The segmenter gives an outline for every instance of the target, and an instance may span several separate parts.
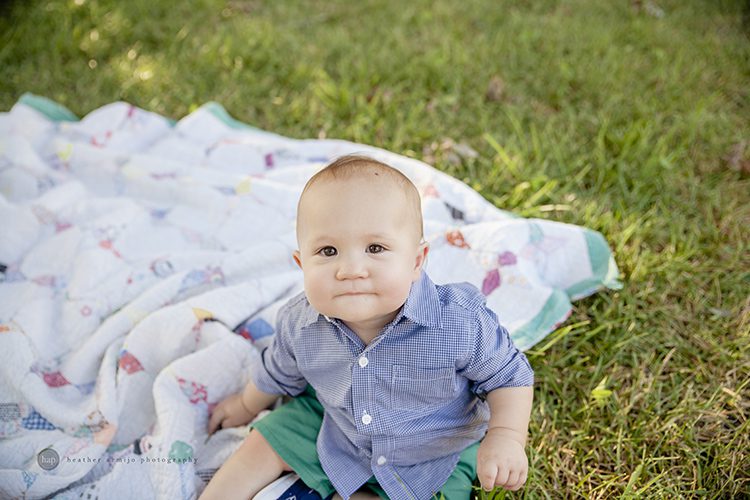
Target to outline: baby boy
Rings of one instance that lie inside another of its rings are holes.
[[[293,257],[304,273],[304,292],[291,299],[278,313],[277,331],[271,346],[265,349],[245,389],[218,404],[209,421],[209,434],[217,429],[246,424],[283,394],[295,399],[254,423],[249,435],[208,484],[201,498],[250,498],[286,471],[294,471],[324,498],[355,498],[428,499],[439,492],[449,500],[470,498],[472,481],[477,477],[485,491],[497,486],[517,490],[527,481],[528,460],[524,451],[532,402],[533,373],[524,355],[517,350],[478,290],[469,284],[435,285],[422,269],[429,250],[423,239],[420,195],[410,180],[394,168],[365,156],[340,157],[310,179],[299,200],[297,227],[298,248]]]

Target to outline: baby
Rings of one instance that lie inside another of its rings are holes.
[[[527,481],[528,460],[524,451],[532,402],[533,373],[524,355],[517,350],[478,290],[469,284],[435,285],[422,269],[429,250],[423,239],[420,195],[410,180],[394,168],[364,156],[343,156],[313,176],[304,188],[298,206],[296,262],[304,273],[304,292],[293,298],[278,312],[277,330],[271,346],[265,349],[244,391],[222,401],[212,413],[207,431],[246,424],[283,394],[295,399],[254,423],[248,437],[213,477],[200,498],[250,498],[286,471],[294,471],[324,498],[355,498],[428,499],[441,492],[448,500],[469,499],[473,480],[478,477],[485,491],[497,486],[516,491]]]

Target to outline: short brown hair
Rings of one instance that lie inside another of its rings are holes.
[[[423,223],[421,207],[421,200],[418,190],[411,180],[398,170],[387,164],[364,155],[351,154],[337,158],[310,178],[303,189],[298,205],[298,213],[304,195],[310,187],[322,180],[337,179],[349,179],[355,177],[361,177],[370,174],[377,176],[381,174],[393,181],[401,187],[413,211],[418,227],[418,233],[421,240],[423,236]]]

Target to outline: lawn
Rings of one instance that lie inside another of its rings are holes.
[[[726,498],[750,496],[750,1],[702,0],[368,1],[143,1],[5,1],[0,8],[0,109],[8,110],[26,91],[51,98],[80,116],[117,99],[178,119],[209,100],[221,103],[237,120],[295,138],[330,137],[371,144],[425,161],[471,185],[499,207],[519,214],[586,226],[601,232],[613,248],[625,288],[580,300],[568,322],[527,353],[538,378],[529,441],[530,475],[526,488],[505,498],[586,497]]]

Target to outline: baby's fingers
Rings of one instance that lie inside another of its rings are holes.
[[[482,487],[486,491],[491,491],[494,487],[496,483],[497,471],[498,473],[497,467],[493,465],[486,465],[479,468],[478,474],[478,478]]]
[[[521,471],[518,475],[518,479],[513,483],[510,484],[506,487],[508,490],[515,491],[521,488],[525,484],[527,477],[527,472],[525,471]]]
[[[511,470],[508,475],[506,481],[502,483],[499,483],[499,485],[506,489],[511,490],[515,488],[518,483],[520,476],[520,472],[518,471]]]
[[[210,417],[208,427],[208,434],[211,435],[220,427],[222,422],[225,418],[224,410],[221,406],[217,406],[214,410]]]
[[[518,490],[523,487],[526,481],[526,471],[520,471],[518,472],[511,472],[508,479],[507,483],[503,487],[508,490],[514,491]]]
[[[508,468],[504,466],[499,466],[496,477],[493,486],[498,486],[507,487],[509,480],[509,476],[510,472]]]

